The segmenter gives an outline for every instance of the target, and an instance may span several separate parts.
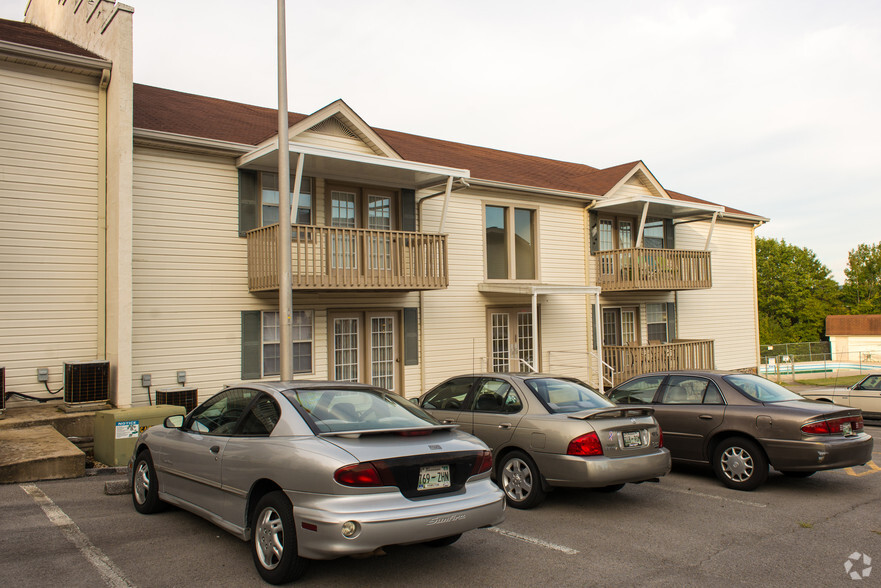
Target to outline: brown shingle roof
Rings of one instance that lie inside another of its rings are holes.
[[[826,317],[826,336],[851,335],[881,335],[881,314],[874,315],[830,315]]]
[[[0,40],[23,45],[86,57],[101,59],[102,57],[75,44],[50,33],[32,24],[4,19],[0,19]]]
[[[632,162],[604,169],[598,169],[587,165],[561,161],[436,139],[389,130],[376,128],[375,132],[406,160],[470,170],[472,178],[502,182],[544,189],[567,191],[602,196],[618,183],[639,162]],[[134,88],[134,128],[159,131],[245,144],[256,145],[277,133],[277,110],[136,84]],[[704,200],[668,191],[672,198],[683,201],[709,203]],[[292,126],[308,116],[289,112],[289,121]],[[729,212],[752,215],[726,207]]]

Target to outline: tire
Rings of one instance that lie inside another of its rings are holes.
[[[258,572],[264,581],[275,585],[291,582],[302,576],[309,562],[298,555],[296,536],[296,530],[291,503],[283,492],[275,491],[265,495],[258,501],[252,523],[252,555]]]
[[[454,543],[460,539],[462,535],[461,534],[457,534],[447,537],[441,538],[426,542],[425,545],[432,547],[443,547],[448,546]]]
[[[147,448],[138,453],[133,466],[132,481],[132,498],[135,509],[142,514],[153,514],[164,510],[166,505],[158,497],[158,480],[150,452]]]
[[[785,470],[781,470],[781,473],[785,476],[793,478],[806,478],[816,473],[816,471],[799,471]]]
[[[544,500],[545,496],[539,471],[533,460],[523,452],[513,451],[505,456],[499,467],[497,479],[501,488],[506,496],[507,502],[511,507],[521,509],[529,509],[535,507]]]
[[[747,439],[734,437],[725,440],[714,450],[713,465],[714,471],[718,479],[729,488],[745,491],[753,490],[765,482],[768,475],[768,462],[762,449],[754,442]]]
[[[622,483],[620,484],[615,484],[602,487],[594,488],[594,490],[602,492],[611,493],[617,492],[623,488],[626,485]]]

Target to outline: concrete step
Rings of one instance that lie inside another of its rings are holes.
[[[19,428],[8,428],[0,429],[0,483],[16,483],[42,480],[74,478],[84,476],[86,455],[51,425],[39,425]]]

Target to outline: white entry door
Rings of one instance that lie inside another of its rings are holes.
[[[488,313],[489,343],[489,369],[494,372],[503,372],[512,371],[517,372],[538,370],[537,357],[532,314],[531,310],[515,309],[492,310]]]

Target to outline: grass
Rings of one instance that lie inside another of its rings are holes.
[[[813,528],[813,524],[809,522],[798,522],[799,526],[803,528],[809,529]]]
[[[857,375],[837,377],[827,378],[811,378],[807,379],[803,378],[797,378],[795,383],[800,385],[817,386],[833,386],[846,387],[855,384],[864,378],[865,374],[861,375]]]

